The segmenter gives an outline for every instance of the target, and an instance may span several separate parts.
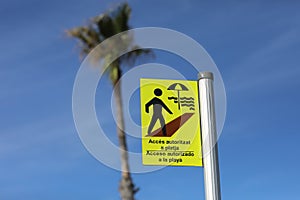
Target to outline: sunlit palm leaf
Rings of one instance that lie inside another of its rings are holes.
[[[67,31],[67,34],[78,39],[81,50],[81,55],[86,55],[99,44],[103,41],[121,32],[127,31],[131,28],[128,23],[131,11],[130,6],[126,3],[124,3],[111,12],[105,13],[95,17],[91,19],[88,25],[86,26],[77,27]],[[121,71],[120,66],[125,64],[126,65],[133,65],[138,58],[143,55],[151,53],[151,50],[138,49],[130,52],[118,58],[117,60],[113,61],[110,58],[116,57],[121,50],[127,50],[136,49],[136,47],[131,47],[133,40],[133,35],[124,35],[123,38],[118,38],[117,37],[118,41],[111,41],[109,46],[105,46],[104,48],[96,48],[95,51],[91,57],[91,62],[96,63],[100,60],[104,60],[104,65],[111,63],[108,67],[102,70],[108,72],[113,83],[119,79],[121,75]]]

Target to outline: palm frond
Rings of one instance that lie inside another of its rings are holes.
[[[112,80],[114,83],[121,75],[121,65],[133,66],[137,59],[143,56],[148,55],[154,55],[150,49],[140,49],[134,46],[134,36],[130,33],[124,34],[120,37],[116,37],[111,40],[111,37],[119,33],[126,31],[130,29],[129,22],[131,11],[130,6],[126,3],[122,3],[115,9],[109,12],[99,15],[95,17],[91,18],[87,25],[74,28],[67,31],[67,35],[75,38],[79,40],[79,45],[81,49],[81,55],[85,55],[90,54],[91,50],[95,49],[90,57],[92,63],[97,64],[101,59],[105,64],[112,63],[103,70],[109,73]],[[110,37],[109,42],[95,48],[99,44]],[[119,57],[120,52],[124,52],[125,50],[130,52]],[[115,60],[111,60],[116,57],[118,58]]]

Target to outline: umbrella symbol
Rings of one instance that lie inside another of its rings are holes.
[[[168,87],[168,90],[175,90],[177,91],[178,99],[177,97],[178,108],[180,111],[180,91],[188,91],[188,88],[184,85],[180,83],[175,83],[171,85]]]

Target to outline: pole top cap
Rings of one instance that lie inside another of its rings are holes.
[[[213,80],[214,78],[213,73],[211,72],[200,72],[198,73],[198,77],[199,81],[201,79],[209,79]]]

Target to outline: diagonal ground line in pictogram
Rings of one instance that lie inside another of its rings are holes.
[[[173,120],[165,125],[166,126],[166,130],[167,134],[166,136],[163,135],[162,128],[160,128],[154,131],[149,135],[147,136],[154,137],[171,137],[181,126],[187,122],[194,113],[186,113],[182,115]]]

